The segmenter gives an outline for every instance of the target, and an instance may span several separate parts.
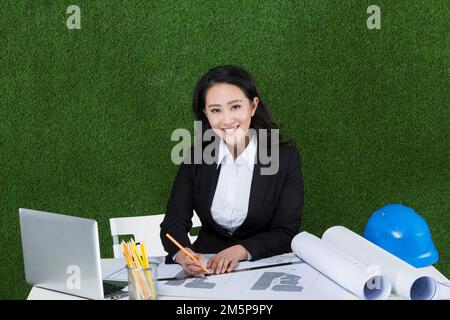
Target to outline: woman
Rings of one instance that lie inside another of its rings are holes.
[[[166,238],[166,233],[170,234],[195,257],[203,264],[205,260],[204,254],[216,253],[207,263],[210,273],[218,274],[234,270],[240,260],[255,260],[291,251],[291,240],[299,231],[303,202],[304,190],[298,151],[286,143],[278,143],[277,127],[271,120],[268,112],[259,97],[253,80],[249,73],[236,66],[229,65],[212,68],[197,82],[193,97],[193,110],[197,120],[201,121],[203,130],[212,129],[216,138],[213,142],[202,142],[204,150],[210,143],[216,143],[213,154],[215,161],[211,165],[204,161],[192,164],[185,161],[181,166],[174,182],[165,217],[161,225],[161,240],[168,255],[166,262],[178,262],[189,275],[203,276],[203,272],[199,264],[193,260]],[[262,161],[262,150],[276,150],[269,155],[279,163],[276,172],[268,175],[263,173],[266,162]],[[202,226],[196,241],[191,245],[187,234],[192,225],[191,220],[194,209],[201,220]],[[268,139],[261,139],[259,133],[268,132]],[[193,159],[193,147],[189,158]]]

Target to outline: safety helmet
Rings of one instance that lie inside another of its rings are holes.
[[[429,227],[423,218],[412,209],[406,206],[399,204],[388,204],[373,213],[365,227],[364,233],[364,237],[368,240],[401,259],[413,266],[418,268],[428,266],[437,262],[439,258],[438,253],[433,243]]]

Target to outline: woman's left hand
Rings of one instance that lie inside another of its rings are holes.
[[[238,264],[239,260],[247,260],[248,254],[246,249],[241,245],[236,245],[221,251],[211,258],[208,262],[207,268],[214,274],[219,274],[231,271],[235,269]]]

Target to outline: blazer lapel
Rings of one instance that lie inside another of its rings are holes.
[[[205,184],[205,189],[202,188],[204,193],[205,199],[204,204],[206,204],[205,211],[207,212],[206,217],[209,221],[211,226],[213,226],[216,230],[218,232],[224,236],[229,236],[225,229],[215,222],[212,216],[210,208],[211,208],[217,186],[219,176],[221,169],[221,165],[217,166],[218,159],[217,161],[218,156],[215,152],[219,148],[214,148],[214,154],[215,162],[211,164],[205,164],[205,169],[204,176],[203,180]]]
[[[207,208],[210,209],[212,204],[215,193],[216,188],[217,186],[219,174],[220,174],[221,166],[217,167],[216,163],[209,165],[207,176],[210,177],[210,183],[208,197]]]

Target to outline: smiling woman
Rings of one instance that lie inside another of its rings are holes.
[[[202,122],[203,138],[206,130],[212,130],[214,134],[214,142],[202,141],[202,147],[206,148],[211,144],[216,144],[215,163],[193,163],[185,160],[181,165],[172,189],[165,218],[161,225],[161,238],[165,249],[169,254],[166,261],[179,263],[189,275],[204,276],[201,266],[205,260],[204,252],[216,254],[207,262],[209,272],[217,274],[232,271],[241,260],[254,260],[283,253],[290,251],[291,240],[299,231],[303,202],[304,189],[299,154],[294,147],[278,141],[278,128],[271,120],[269,113],[258,95],[254,81],[248,72],[236,66],[227,65],[211,69],[197,82],[193,97],[193,109],[197,120]],[[264,165],[257,151],[263,148],[269,149],[278,156],[277,171],[266,175],[261,169]],[[202,227],[196,241],[192,245],[187,236],[192,224],[193,209],[196,211],[201,221]],[[165,236],[168,232],[199,261],[194,261],[189,255],[175,247]],[[264,140],[260,134],[261,130],[266,132]],[[192,159],[193,147],[188,158]]]
[[[213,128],[220,137],[224,139],[223,132],[220,135],[220,125],[223,125],[222,129],[233,129],[227,121],[233,120],[236,118],[231,116],[231,112],[223,116],[223,111],[235,111],[234,114],[238,116],[245,116],[246,120],[252,120],[247,123],[247,129],[241,127],[242,131],[246,131],[249,127],[256,130],[267,129],[270,137],[272,129],[278,130],[277,125],[272,121],[269,113],[259,96],[256,87],[255,82],[249,73],[243,69],[236,66],[229,65],[227,66],[221,66],[211,69],[198,81],[193,93],[193,111],[197,120],[202,121],[202,127],[204,131]],[[215,113],[222,113],[222,115],[213,116],[210,116]],[[241,123],[233,123],[232,124],[238,125]],[[237,109],[241,112],[236,113]],[[244,113],[241,109],[244,108]],[[210,122],[213,119],[214,123]]]
[[[254,115],[258,105],[259,98],[255,97],[251,100],[247,99],[241,89],[234,85],[226,83],[221,83],[215,85],[209,89],[206,95],[206,107],[203,111],[205,114],[211,127],[220,138],[224,140],[232,155],[233,159],[237,159],[237,155],[241,154],[249,142],[244,140],[250,126],[251,120]]]

